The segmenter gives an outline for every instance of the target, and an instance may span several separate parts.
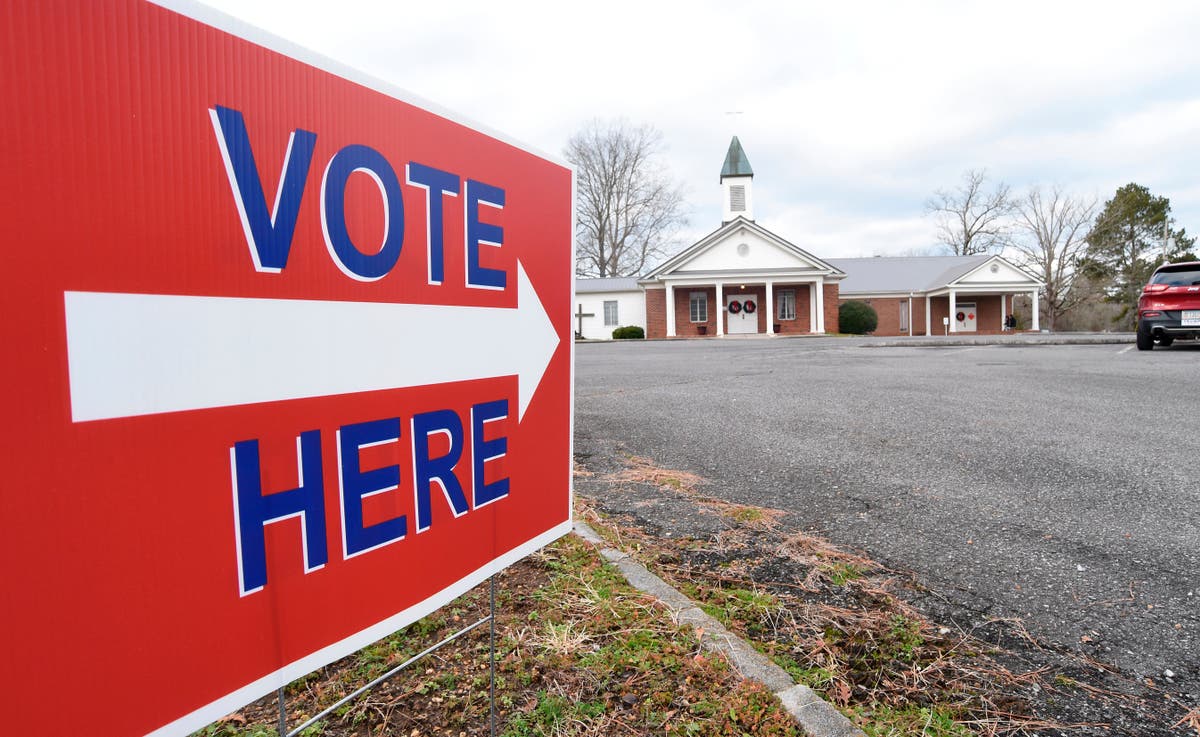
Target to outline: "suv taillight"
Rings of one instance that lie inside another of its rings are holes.
[[[1170,285],[1164,284],[1147,284],[1143,291],[1146,294],[1162,293],[1168,290]]]

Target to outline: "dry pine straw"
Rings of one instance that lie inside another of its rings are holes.
[[[907,576],[890,571],[865,556],[845,551],[813,535],[781,532],[781,511],[728,503],[699,493],[704,480],[693,474],[658,468],[648,459],[629,456],[623,469],[603,479],[617,488],[644,484],[688,499],[703,513],[719,516],[727,525],[709,541],[648,534],[632,516],[605,517],[585,498],[578,498],[576,514],[592,523],[613,544],[647,563],[656,573],[703,604],[712,613],[846,713],[871,734],[1034,734],[1040,731],[1106,733],[1108,725],[1091,721],[1063,722],[1037,715],[1038,709],[1020,694],[1055,694],[1069,688],[1087,691],[1090,698],[1149,715],[1164,726],[1183,713],[1173,728],[1189,727],[1200,736],[1200,712],[1169,700],[1151,702],[1125,691],[1099,688],[1051,672],[1049,667],[1014,672],[1001,663],[1003,652],[969,632],[933,625],[897,595],[898,589],[916,584]],[[1015,620],[1002,623],[1038,650],[1042,646]],[[935,715],[945,728],[931,732]],[[1088,658],[1084,666],[1101,666]]]

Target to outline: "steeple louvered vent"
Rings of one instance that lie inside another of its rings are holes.
[[[745,213],[746,207],[745,186],[741,185],[732,185],[730,188],[730,211],[736,213]]]

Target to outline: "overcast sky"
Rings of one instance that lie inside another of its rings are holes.
[[[560,158],[568,137],[592,118],[622,118],[663,132],[669,169],[686,187],[690,221],[682,240],[689,242],[721,224],[719,173],[731,135],[738,135],[754,170],[756,221],[821,258],[926,252],[936,247],[934,222],[923,209],[935,189],[953,187],[967,168],[983,169],[1019,191],[1032,184],[1060,184],[1076,194],[1107,200],[1119,186],[1134,181],[1170,198],[1177,225],[1200,231],[1200,2],[1004,2],[846,3],[607,0],[603,3],[343,0],[205,0],[208,4]]]

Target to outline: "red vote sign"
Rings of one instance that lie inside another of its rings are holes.
[[[3,248],[3,485],[0,489],[0,619],[3,629],[1,683],[12,733],[186,734],[289,681],[414,621],[570,529],[572,186],[571,170],[502,138],[422,108],[387,86],[194,5],[177,11],[136,0],[77,2],[13,0],[1,12],[0,74],[9,111],[0,141]]]

